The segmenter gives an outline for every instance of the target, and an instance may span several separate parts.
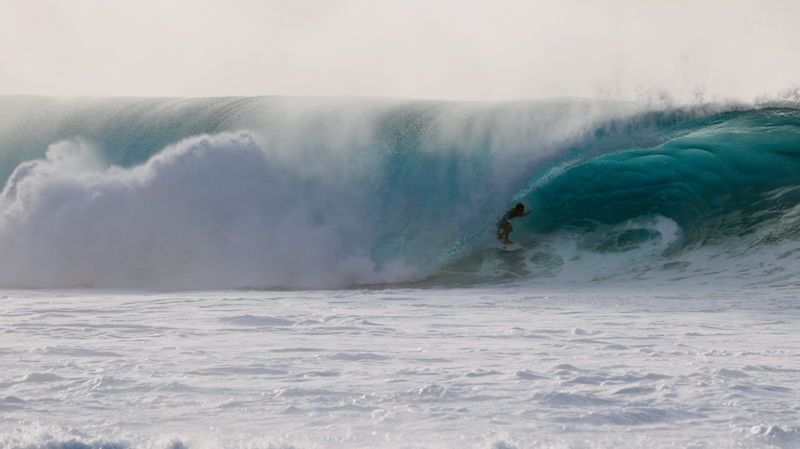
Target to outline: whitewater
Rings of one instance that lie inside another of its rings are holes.
[[[800,447],[800,408],[797,316],[800,275],[800,111],[791,103],[648,106],[625,102],[573,99],[502,102],[415,101],[395,99],[274,97],[178,99],[0,97],[0,355],[0,448],[209,448],[430,447],[435,448]],[[520,251],[505,251],[496,240],[497,220],[518,202],[532,213],[512,221]]]

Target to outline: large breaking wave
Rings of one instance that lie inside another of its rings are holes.
[[[795,252],[799,252],[800,111],[788,108],[714,106],[651,111],[627,103],[575,100],[482,103],[349,99],[267,98],[173,99],[58,99],[35,97],[1,97],[0,106],[0,178],[6,182],[0,201],[0,286],[19,287],[315,288],[373,284],[458,285],[516,280],[550,285],[633,282],[724,283],[786,285],[800,280]],[[533,213],[513,222],[522,250],[510,253],[498,248],[494,237],[496,220],[518,201]]]

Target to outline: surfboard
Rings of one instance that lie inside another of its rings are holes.
[[[518,243],[508,244],[504,244],[500,242],[499,241],[498,246],[499,248],[505,251],[516,251],[522,249],[522,246]]]

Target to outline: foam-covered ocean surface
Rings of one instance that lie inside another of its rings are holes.
[[[249,291],[160,293],[86,290],[3,290],[0,318],[0,447],[11,449],[244,448],[474,448],[478,449],[569,448],[795,448],[800,446],[800,362],[797,292],[759,291],[695,291],[689,292],[556,290],[548,291],[506,286],[463,289],[406,289],[273,292]]]
[[[528,449],[532,448],[800,447],[798,298],[800,277],[800,111],[792,104],[721,104],[651,108],[631,103],[574,99],[484,103],[352,98],[210,98],[206,99],[74,98],[0,96],[0,428],[0,448],[95,449],[313,448],[346,447]],[[510,220],[520,249],[506,252],[496,241],[497,221],[518,202],[531,214]]]

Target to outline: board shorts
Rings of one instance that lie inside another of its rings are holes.
[[[497,223],[497,237],[499,238],[503,238],[505,233],[506,236],[507,235],[513,230],[513,228],[510,223],[510,222],[505,219],[504,219]]]

